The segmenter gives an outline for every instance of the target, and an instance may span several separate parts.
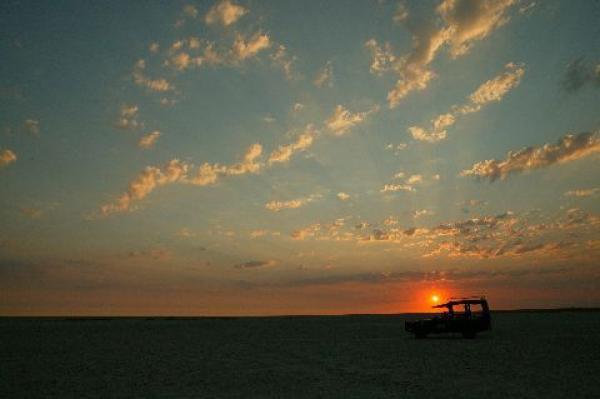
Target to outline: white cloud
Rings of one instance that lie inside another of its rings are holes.
[[[205,23],[209,25],[220,24],[224,26],[228,26],[234,23],[247,13],[249,11],[242,6],[236,4],[229,0],[222,0],[211,8],[205,16]]]
[[[467,104],[460,106],[453,106],[451,112],[439,115],[431,121],[432,127],[429,131],[424,128],[417,126],[412,126],[407,129],[415,140],[433,143],[443,140],[447,137],[447,128],[454,125],[458,116],[480,111],[483,106],[491,102],[497,102],[501,100],[507,92],[519,85],[525,71],[523,67],[512,63],[505,65],[506,71],[482,84],[470,95]]]
[[[38,120],[28,119],[24,121],[24,129],[26,133],[36,136],[39,135],[40,129]]]
[[[588,197],[593,196],[599,193],[600,193],[600,188],[592,188],[590,189],[583,189],[571,190],[564,193],[565,196],[578,197]]]
[[[597,132],[593,133],[586,132],[575,135],[568,134],[558,140],[556,144],[548,144],[538,147],[525,147],[515,152],[509,151],[505,160],[484,160],[473,165],[471,169],[463,170],[460,176],[475,176],[488,179],[492,182],[499,178],[503,179],[512,174],[516,174],[531,170],[549,166],[556,163],[564,163],[577,160],[591,155],[600,152],[600,133]]]
[[[139,86],[145,87],[151,91],[162,92],[170,91],[174,89],[170,82],[163,78],[153,79],[146,76],[144,72],[146,67],[145,61],[142,59],[135,63],[133,74],[133,79],[135,83]]]
[[[478,88],[469,98],[472,104],[478,108],[490,102],[497,102],[501,100],[507,92],[519,85],[525,71],[523,67],[513,63],[506,64],[506,72],[492,79],[487,81]]]
[[[188,165],[174,158],[162,168],[152,167],[147,167],[143,172],[130,182],[127,192],[120,196],[116,202],[102,206],[100,210],[102,215],[106,216],[115,213],[129,211],[135,201],[142,200],[156,188],[167,184],[184,180],[188,169]]]
[[[411,126],[408,130],[412,136],[415,140],[433,143],[443,140],[447,137],[447,132],[444,130],[440,132],[434,132],[436,131],[429,132],[422,128],[417,126]]]
[[[418,218],[424,216],[431,216],[435,214],[433,211],[426,209],[422,209],[420,210],[416,210],[413,212],[413,216],[414,218]]]
[[[303,110],[304,109],[304,105],[301,103],[295,103],[293,107],[294,114],[295,113],[297,113]]]
[[[415,188],[409,185],[403,184],[385,184],[383,188],[379,191],[383,193],[390,192],[394,192],[403,191],[412,192],[416,191]]]
[[[188,4],[189,5],[185,5],[183,9],[183,13],[187,16],[191,18],[196,18],[198,14],[198,10],[197,9],[194,5]]]
[[[372,74],[381,75],[385,72],[393,69],[396,58],[392,51],[391,46],[387,41],[383,47],[379,46],[379,45],[375,39],[370,39],[365,43],[365,47],[371,51],[372,60],[370,67],[370,71]]]
[[[268,161],[269,165],[276,163],[288,162],[295,153],[304,151],[312,146],[317,135],[317,132],[312,125],[308,125],[303,133],[298,136],[295,142],[285,145],[280,146],[270,154]]]
[[[516,2],[512,0],[480,1],[462,0],[443,0],[436,9],[437,15],[441,18],[442,24],[439,28],[433,23],[414,23],[409,25],[413,35],[413,49],[408,55],[397,57],[394,69],[398,74],[399,78],[396,84],[388,93],[388,101],[390,108],[396,107],[402,99],[412,92],[424,90],[436,75],[433,71],[429,69],[429,65],[435,58],[437,53],[447,42],[450,46],[450,55],[454,58],[467,53],[475,42],[483,39],[496,29],[506,23],[509,19],[505,12]]]
[[[285,46],[283,45],[279,45],[273,54],[269,55],[274,64],[281,68],[283,71],[285,76],[288,80],[292,80],[294,77],[293,65],[296,60],[296,56],[290,56]]]
[[[319,89],[325,86],[331,87],[333,83],[332,84],[333,74],[333,67],[331,61],[327,61],[325,65],[317,74],[313,82]]]
[[[138,142],[138,147],[142,149],[148,149],[152,148],[158,139],[161,135],[162,134],[158,131],[154,131],[140,138]]]
[[[238,62],[254,56],[259,52],[270,47],[271,43],[269,36],[260,32],[257,32],[249,38],[238,33],[233,44],[232,55],[234,62]]]
[[[231,165],[225,165],[205,163],[198,167],[196,175],[189,180],[190,183],[196,185],[203,186],[215,184],[221,176],[227,176],[242,175],[248,173],[258,173],[263,165],[258,160],[262,153],[262,146],[258,143],[250,146],[244,155],[242,161]]]
[[[16,162],[17,158],[16,154],[12,151],[8,149],[5,149],[0,151],[0,168],[8,165],[12,163]]]
[[[115,202],[102,206],[100,210],[101,215],[105,216],[113,213],[129,211],[135,202],[143,199],[158,187],[173,183],[186,183],[195,185],[204,186],[216,183],[220,177],[233,176],[249,173],[258,173],[264,165],[257,160],[262,155],[262,145],[254,144],[248,148],[241,161],[230,165],[224,165],[204,163],[198,167],[195,176],[189,178],[188,171],[191,167],[175,158],[161,168],[150,166],[130,182],[127,192],[120,196]]]
[[[265,230],[260,229],[258,230],[254,230],[250,233],[250,237],[253,238],[263,237],[263,236],[267,235],[268,232]]]
[[[400,143],[396,145],[389,143],[385,148],[386,150],[390,150],[394,152],[394,155],[399,155],[401,151],[405,150],[408,146],[408,144],[404,143]]]
[[[406,21],[409,15],[408,9],[404,3],[399,3],[393,16],[393,22],[398,24]]]
[[[344,192],[340,192],[338,193],[337,194],[337,198],[342,201],[346,201],[350,199],[351,197],[350,195]]]
[[[314,194],[307,197],[301,198],[283,201],[271,201],[265,204],[265,208],[269,210],[274,212],[278,212],[284,209],[296,209],[315,201],[316,200],[321,198],[321,195]]]
[[[333,113],[325,123],[329,130],[336,136],[340,136],[345,134],[352,128],[361,123],[372,113],[376,112],[380,109],[376,106],[367,111],[352,113],[341,105],[337,105],[337,106]]]
[[[412,185],[423,182],[423,178],[422,175],[417,174],[415,175],[411,175],[406,181],[407,184]]]
[[[125,104],[120,107],[119,117],[116,123],[116,127],[123,129],[134,130],[143,126],[144,125],[137,120],[139,108],[137,105],[127,105]]]

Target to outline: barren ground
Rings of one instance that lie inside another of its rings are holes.
[[[403,323],[409,316],[368,316],[251,318],[133,319],[0,319],[0,398],[121,397],[167,398],[270,397],[292,398],[309,397],[360,398],[406,397],[425,398],[599,398],[600,391],[600,312],[533,312],[529,313],[497,313],[493,315],[493,331],[481,335],[475,340],[465,340],[459,337],[437,337],[418,341],[403,331]]]

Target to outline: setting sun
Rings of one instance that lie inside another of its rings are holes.
[[[438,295],[432,295],[431,297],[431,301],[435,303],[438,303],[440,299]]]

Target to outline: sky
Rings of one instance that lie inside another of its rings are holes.
[[[6,0],[0,6],[0,232],[0,315],[251,315],[427,312],[433,295],[444,298],[486,295],[493,309],[600,306],[600,24],[599,1],[462,0],[418,1],[243,1],[47,2]]]

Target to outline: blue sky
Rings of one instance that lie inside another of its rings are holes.
[[[5,1],[0,7],[0,196],[0,269],[3,313],[164,314],[241,314],[385,312],[421,309],[428,304],[420,298],[434,291],[444,295],[488,293],[503,307],[598,305],[599,213],[600,91],[600,5],[590,1],[444,1],[428,2],[394,1],[310,2],[256,1],[97,3]],[[505,295],[514,286],[519,295]]]

